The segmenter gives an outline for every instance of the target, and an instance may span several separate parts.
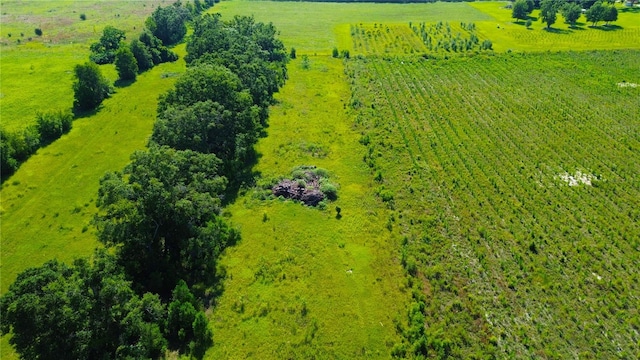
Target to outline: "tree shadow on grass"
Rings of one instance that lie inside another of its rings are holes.
[[[581,31],[586,30],[585,28],[576,24],[577,25],[570,25],[569,28],[570,30],[575,31]]]
[[[572,31],[567,29],[563,29],[553,28],[554,27],[549,28],[545,27],[544,30],[550,33],[561,34],[571,34],[572,32]]]
[[[622,26],[616,25],[610,25],[589,26],[589,28],[597,30],[606,31],[604,32],[612,31],[616,31],[624,29]]]
[[[640,7],[623,7],[625,8],[621,8],[619,11],[623,13],[640,13]]]
[[[119,79],[114,82],[114,86],[117,88],[122,88],[127,87],[134,83],[135,81],[135,79],[131,80],[125,80]]]
[[[99,112],[102,108],[104,106],[100,105],[99,106],[95,108],[90,110],[86,110],[75,108],[71,109],[74,116],[74,120],[93,116]]]

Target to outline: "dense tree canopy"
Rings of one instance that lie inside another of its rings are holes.
[[[191,13],[178,2],[170,6],[164,7],[159,6],[146,21],[146,25],[149,30],[166,45],[172,45],[182,40],[187,32],[186,21],[190,19]]]
[[[151,146],[148,151],[138,151],[131,156],[132,161],[122,173],[107,173],[101,181],[97,204],[101,212],[96,218],[99,240],[106,245],[115,247],[118,261],[134,284],[139,290],[157,293],[166,298],[181,278],[191,285],[215,280],[215,262],[218,255],[227,245],[236,241],[238,234],[218,216],[221,202],[219,196],[224,190],[227,180],[217,174],[220,161],[215,155],[186,151],[178,151],[165,147]]]
[[[90,110],[95,108],[102,103],[103,100],[109,96],[111,89],[109,83],[102,74],[99,67],[94,62],[88,62],[84,64],[78,64],[74,69],[76,80],[73,85],[74,95],[74,107],[81,110]]]
[[[249,90],[255,104],[260,106],[261,112],[260,117],[264,126],[268,114],[266,109],[273,103],[273,95],[284,83],[287,77],[286,66],[288,59],[286,49],[280,40],[275,37],[277,32],[273,24],[256,23],[252,17],[236,17],[230,22],[223,22],[219,14],[211,15],[207,14],[198,19],[194,25],[194,32],[187,46],[188,55],[185,59],[190,66],[204,63],[221,65],[227,67],[239,77],[243,86]]]
[[[103,34],[98,42],[92,44],[90,47],[91,53],[90,60],[98,64],[102,64],[113,63],[115,59],[115,55],[120,46],[121,41],[125,39],[125,32],[109,25],[103,29]]]
[[[166,319],[166,312],[158,297],[148,293],[140,297],[136,295],[115,264],[112,257],[103,252],[97,252],[93,266],[84,260],[77,260],[72,267],[53,260],[40,267],[29,269],[20,274],[9,290],[0,300],[0,309],[2,314],[0,330],[2,334],[13,333],[10,342],[23,359],[57,359],[61,357],[78,359],[157,358],[164,354],[167,344],[162,333]]]

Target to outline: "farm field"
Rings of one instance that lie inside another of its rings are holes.
[[[422,282],[418,286],[426,295],[426,333],[451,343],[451,351],[462,358],[495,345],[498,357],[605,358],[638,356],[638,273],[640,245],[640,167],[640,95],[637,88],[619,86],[623,80],[639,83],[638,51],[618,51],[463,58],[441,61],[400,58],[396,60],[366,59],[350,62],[346,66],[354,81],[352,102],[360,109],[357,122],[367,140],[370,167],[381,174],[381,187],[391,192],[400,235],[406,237],[404,250]]]

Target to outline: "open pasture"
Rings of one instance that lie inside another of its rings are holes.
[[[2,53],[2,60],[0,64],[0,92],[1,126],[10,131],[18,131],[35,122],[36,113],[40,111],[61,110],[71,109],[73,102],[73,94],[71,90],[74,66],[88,60],[90,44],[99,39],[105,26],[111,25],[124,30],[130,39],[136,36],[143,28],[146,17],[159,5],[165,6],[170,2],[161,0],[123,1],[100,0],[96,1],[21,1],[3,0],[1,4],[0,27],[0,46]],[[44,31],[41,37],[35,36],[34,28],[40,28]],[[81,14],[86,14],[86,20],[79,19]]]
[[[354,83],[352,103],[360,110],[357,121],[369,143],[367,161],[380,175],[385,191],[392,191],[400,232],[407,239],[403,251],[417,268],[427,300],[425,309],[427,333],[440,335],[462,358],[494,345],[501,357],[586,357],[605,358],[637,356],[640,282],[637,271],[640,248],[640,122],[640,94],[637,88],[620,84],[640,83],[639,51],[548,53],[544,54],[480,56],[443,61],[400,58],[396,60],[364,59],[347,64]]]

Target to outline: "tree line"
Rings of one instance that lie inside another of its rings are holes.
[[[97,203],[99,211],[94,220],[98,238],[105,248],[97,250],[92,260],[80,259],[69,266],[53,260],[42,266],[25,270],[0,300],[0,329],[3,334],[12,333],[11,343],[23,358],[46,359],[65,354],[77,359],[110,358],[159,358],[169,349],[201,358],[214,339],[203,311],[221,290],[220,280],[225,274],[216,261],[223,250],[238,241],[240,235],[221,215],[222,208],[233,196],[233,192],[247,179],[237,175],[248,174],[254,158],[253,146],[267,126],[268,106],[273,103],[273,95],[285,83],[288,57],[273,25],[254,22],[253,17],[238,17],[226,22],[217,14],[193,18],[194,33],[187,43],[187,72],[176,81],[175,87],[159,98],[157,119],[147,149],[131,154],[131,163],[121,171],[107,173],[100,181]]]
[[[527,27],[531,26],[529,16],[536,6],[540,9],[540,20],[546,24],[548,30],[557,20],[557,14],[561,13],[566,23],[574,27],[581,16],[583,12],[583,6],[586,10],[584,13],[586,20],[596,26],[598,22],[605,21],[607,25],[617,20],[618,16],[617,8],[612,4],[604,4],[600,1],[587,0],[580,3],[576,1],[560,0],[542,0],[538,4],[533,0],[516,0],[512,5],[512,18],[520,20],[527,20]]]

